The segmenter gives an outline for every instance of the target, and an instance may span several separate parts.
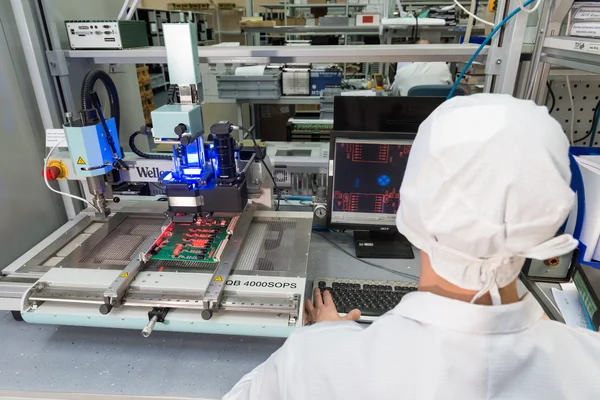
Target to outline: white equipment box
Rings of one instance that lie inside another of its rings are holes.
[[[145,21],[111,20],[81,20],[79,21],[66,21],[65,23],[71,49],[121,49],[148,46],[148,39]]]

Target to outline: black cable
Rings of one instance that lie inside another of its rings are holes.
[[[355,70],[353,74],[348,78],[345,81],[346,86],[351,89],[351,87],[349,83],[350,80],[353,79],[358,72],[358,68],[357,70]],[[343,79],[341,83],[344,84],[344,80]]]
[[[179,103],[179,93],[178,86],[176,85],[170,85],[167,92],[167,103],[165,104],[172,104]]]
[[[264,160],[264,157],[260,156],[260,160],[263,165],[268,173],[273,183],[275,189],[277,200],[276,211],[278,211],[280,206],[280,202],[281,194],[279,189],[276,183],[274,176]],[[260,150],[256,141],[254,133],[252,132],[253,128],[247,130],[239,125],[239,130],[249,133],[254,146],[255,151],[257,158],[260,154]]]
[[[584,136],[576,140],[574,140],[574,143],[578,143],[583,141],[592,135],[594,130],[598,128],[595,126],[595,122],[598,117],[599,110],[600,106],[600,100],[599,100],[596,105],[594,111],[594,113],[592,119],[592,124],[590,128],[588,133]]]
[[[378,264],[372,263],[359,258],[355,256],[342,247],[338,244],[334,242],[325,235],[320,232],[316,230],[313,230],[313,233],[316,233],[335,247],[347,255],[358,261],[375,268],[412,280],[419,281],[419,277],[391,269]]]
[[[143,132],[137,131],[132,134],[129,139],[129,145],[132,151],[133,152],[140,157],[144,158],[162,160],[172,160],[172,155],[167,155],[151,153],[145,153],[138,149],[135,144],[135,138]],[[142,129],[146,129],[143,126]]]
[[[419,31],[418,18],[415,11],[415,40],[415,44],[419,39]]]
[[[552,113],[555,107],[556,102],[556,98],[552,88],[549,81],[547,81],[546,84],[547,87],[552,101],[551,106],[549,110],[549,113]]]
[[[90,92],[94,91],[94,86],[97,81],[101,81],[104,85],[107,91],[110,104],[111,115],[115,120],[118,133],[120,129],[120,109],[118,93],[115,85],[108,73],[102,70],[96,69],[88,72],[84,78],[81,89],[81,102],[83,110],[89,110],[93,108],[92,102],[90,98]]]

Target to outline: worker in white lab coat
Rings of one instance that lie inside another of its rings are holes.
[[[246,375],[224,398],[261,400],[444,399],[478,400],[483,399],[600,399],[600,334],[544,319],[542,308],[530,294],[518,297],[516,280],[526,258],[543,259],[569,253],[578,243],[568,234],[555,235],[574,203],[574,194],[571,190],[567,140],[561,128],[544,107],[506,95],[479,94],[451,99],[439,107],[420,127],[410,155],[401,190],[401,203],[397,215],[397,228],[422,252],[419,290],[405,296],[395,308],[366,328],[352,321],[360,315],[356,310],[344,319],[338,316],[329,293],[314,292],[314,306],[309,300],[306,305],[309,320],[317,323],[296,330],[279,350],[264,363]]]
[[[414,63],[398,62],[395,78],[391,89],[393,96],[407,96],[409,91],[412,87],[424,85],[451,85],[453,82],[452,75],[448,64],[444,62],[412,62]],[[430,41],[424,39],[417,42],[417,44],[431,44]]]

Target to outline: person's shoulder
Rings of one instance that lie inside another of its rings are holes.
[[[600,333],[587,329],[571,327],[555,321],[544,320],[539,322],[539,326],[549,338],[558,340],[566,344],[568,343],[572,346],[577,344],[581,344],[583,348],[592,353],[600,355]]]

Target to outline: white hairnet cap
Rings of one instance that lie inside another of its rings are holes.
[[[401,203],[397,215],[397,228],[412,244],[429,255],[433,270],[444,279],[461,288],[479,291],[473,301],[490,291],[494,304],[500,303],[498,290],[516,279],[526,258],[545,259],[567,253],[577,247],[577,241],[567,234],[554,237],[574,205],[574,194],[569,185],[571,177],[568,154],[569,144],[558,122],[549,115],[546,107],[537,106],[534,102],[516,99],[508,95],[480,94],[453,98],[436,109],[420,126],[411,151],[400,192]]]

